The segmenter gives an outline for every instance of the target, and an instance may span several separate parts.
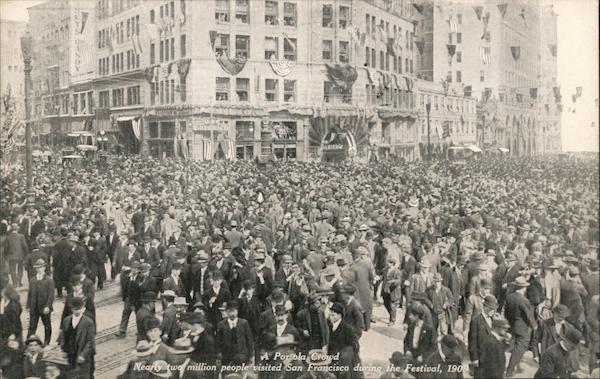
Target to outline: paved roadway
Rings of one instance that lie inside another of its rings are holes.
[[[118,330],[122,309],[122,303],[119,293],[118,281],[109,281],[103,290],[96,292],[97,335],[96,340],[96,379],[112,379],[124,371],[127,363],[131,358],[135,343],[135,315],[131,316],[126,339],[116,339],[113,334]],[[388,365],[388,359],[394,351],[403,351],[403,333],[401,321],[405,315],[401,310],[398,314],[398,323],[392,327],[387,326],[388,317],[384,307],[378,301],[374,308],[374,317],[376,321],[368,332],[364,333],[360,341],[362,362],[365,367],[381,366],[385,369]],[[52,316],[53,334],[50,349],[58,348],[56,341],[58,335],[60,318],[64,305],[64,299],[56,299]],[[531,353],[527,352],[523,360],[522,365],[524,372],[515,376],[517,378],[532,378],[538,366],[534,361]],[[28,330],[29,320],[29,313],[23,308],[22,320],[24,330]],[[381,374],[365,372],[365,378],[378,378]],[[26,301],[26,288],[20,288],[22,303]],[[43,338],[43,325],[40,320],[38,327],[37,334]],[[160,309],[160,301],[156,306]]]

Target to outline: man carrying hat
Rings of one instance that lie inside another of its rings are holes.
[[[532,311],[532,306],[525,296],[526,291],[529,283],[524,277],[520,276],[510,284],[515,288],[514,292],[507,296],[506,302],[505,315],[511,326],[511,331],[514,338],[514,346],[507,369],[507,377],[514,375],[516,369],[519,364],[524,353],[528,349],[532,330],[535,332],[537,324]]]
[[[52,330],[51,319],[51,313],[53,309],[54,293],[54,282],[46,273],[46,262],[42,259],[38,259],[33,266],[35,270],[35,276],[30,280],[29,285],[27,301],[27,307],[30,313],[29,335],[35,335],[40,317],[44,325],[45,334],[44,335],[44,344],[48,345],[51,339]]]

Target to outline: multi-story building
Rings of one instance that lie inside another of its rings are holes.
[[[440,155],[445,156],[449,146],[456,145],[467,146],[477,144],[477,102],[475,98],[464,96],[464,94],[452,91],[441,83],[424,80],[417,80],[417,87],[418,125],[420,137],[419,151],[421,156],[425,157],[430,151],[432,155]],[[428,124],[427,104],[429,104],[429,128]]]
[[[0,35],[4,36],[0,40],[0,51],[3,51],[0,55],[0,96],[5,97],[8,93],[21,113],[23,109],[24,91],[24,81],[23,60],[21,52],[21,37],[25,32],[27,28],[27,23],[2,19],[0,22]]]
[[[452,89],[466,94],[470,93],[478,99],[478,125],[477,144],[488,149],[497,148],[508,149],[515,155],[544,153],[542,113],[545,109],[540,97],[550,69],[542,70],[542,56],[546,56],[551,37],[540,31],[556,30],[556,19],[552,17],[541,17],[542,11],[538,0],[530,1],[501,1],[496,0],[477,3],[466,2],[456,3],[425,1],[420,4],[422,18],[417,29],[419,49],[423,51],[419,56],[419,76],[435,82],[444,82]],[[544,62],[556,68],[556,61],[554,57]],[[552,109],[556,109],[553,92],[547,95],[552,99]]]
[[[91,130],[94,112],[94,98],[91,84],[94,74],[94,69],[92,65],[94,52],[92,48],[94,39],[95,22],[94,13],[94,3],[86,0],[50,0],[44,3],[28,8],[31,33],[33,38],[32,77],[32,118],[34,122],[34,134],[38,143],[61,144],[69,131]]]
[[[70,98],[93,108],[93,130],[107,135],[126,152],[162,157],[185,153],[196,159],[232,158],[249,159],[271,154],[279,158],[337,160],[349,156],[368,157],[373,152],[402,155],[409,160],[417,156],[418,133],[412,88],[414,83],[413,8],[409,0],[270,0],[142,1],[102,0],[97,2],[94,15],[93,79],[70,84]]]

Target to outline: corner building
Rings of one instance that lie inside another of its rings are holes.
[[[556,17],[550,6],[543,5],[539,0],[521,1],[490,0],[475,3],[469,2],[426,1],[419,3],[422,18],[417,29],[418,36],[417,41],[423,45],[422,51],[419,55],[419,75],[429,81],[447,83],[451,91],[473,95],[477,100],[477,144],[486,150],[507,149],[514,155],[532,155],[555,151],[560,144],[560,115],[561,111],[560,90],[556,83]]]

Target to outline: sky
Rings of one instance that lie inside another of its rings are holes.
[[[595,102],[599,95],[599,54],[598,50],[599,32],[598,23],[599,17],[597,0],[541,0],[553,4],[555,11],[558,15],[558,53],[558,80],[561,90],[564,108],[562,118],[562,135],[563,151],[599,151],[599,124],[598,107]],[[40,3],[46,0],[0,0],[0,18],[28,21],[27,8]],[[583,87],[582,97],[573,104],[571,98],[577,86]],[[591,127],[593,121],[595,126]]]

